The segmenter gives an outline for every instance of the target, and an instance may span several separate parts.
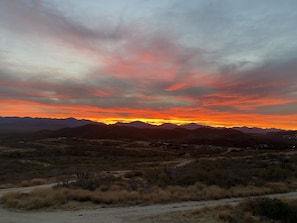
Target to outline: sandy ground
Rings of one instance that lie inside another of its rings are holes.
[[[135,222],[151,223],[156,222],[153,217],[160,215],[181,211],[185,211],[190,210],[219,205],[232,204],[236,204],[246,198],[226,198],[226,199],[203,201],[199,201],[185,202],[166,204],[143,206],[138,206],[115,208],[95,208],[86,210],[66,211],[22,211],[8,210],[0,207],[0,223],[129,223],[137,223]],[[17,191],[28,192],[36,188],[53,186],[55,184],[47,184],[49,185],[44,185],[25,188],[12,188],[0,190],[0,197],[5,193],[12,191]],[[297,199],[297,192],[289,192],[291,193],[264,195],[265,197],[278,198]]]

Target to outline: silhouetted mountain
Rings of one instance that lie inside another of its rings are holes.
[[[275,133],[271,135],[267,134],[248,134],[234,129],[202,127],[194,130],[190,130],[183,128],[166,129],[158,128],[137,128],[128,126],[108,125],[91,124],[73,128],[65,128],[54,131],[43,131],[35,134],[35,136],[46,137],[68,137],[66,138],[76,137],[92,139],[124,139],[139,140],[162,141],[167,141],[179,143],[197,144],[204,145],[212,145],[231,146],[244,147],[251,146],[259,148],[264,145],[265,148],[292,148],[297,142],[297,133],[290,133],[290,136],[287,136],[283,133]]]
[[[188,131],[182,128],[182,132],[178,130],[170,130],[155,128],[139,128],[127,126],[109,125],[104,125],[90,124],[88,125],[82,126],[74,128],[64,128],[59,130],[53,131],[46,131],[47,137],[76,137],[96,139],[120,139],[153,140],[157,140],[172,139],[180,136],[184,134]],[[42,134],[45,136],[43,131]]]
[[[158,128],[163,129],[172,130],[176,128],[182,128],[190,130],[193,130],[202,127],[206,127],[201,125],[193,123],[181,125],[178,125],[170,123],[164,123],[158,126],[159,125],[154,125],[146,123],[139,121],[133,121],[135,122],[127,123],[118,122],[115,124],[113,125],[120,126],[132,127],[139,128],[143,128],[141,129],[148,128]]]
[[[27,117],[23,118],[15,117],[0,117],[0,133],[26,133],[35,132],[31,136],[35,138],[60,137],[75,137],[101,139],[125,139],[140,140],[163,141],[168,141],[182,143],[213,145],[236,146],[249,146],[269,148],[295,148],[297,145],[297,131],[278,131],[275,129],[266,129],[242,127],[233,128],[229,129],[225,128],[213,128],[192,123],[185,125],[178,125],[167,123],[157,126],[138,121],[127,123],[117,123],[112,125],[108,125],[101,123],[97,123],[87,120],[77,120],[73,118],[61,119],[39,118],[33,118]]]
[[[258,134],[265,134],[267,133],[280,131],[282,130],[273,128],[265,129],[255,127],[251,128],[244,126],[242,127],[235,127],[232,129],[238,130],[245,133]]]
[[[164,123],[160,125],[159,124],[158,128],[171,130],[179,127],[180,126],[170,123]]]
[[[205,127],[207,126],[200,125],[195,123],[188,123],[190,124],[186,124],[179,126],[182,128],[189,129],[190,130],[194,130],[198,128]]]
[[[130,123],[128,123],[118,122],[113,125],[118,126],[124,126],[128,127],[141,128],[154,128],[157,126],[153,125],[139,121],[134,121]]]
[[[94,122],[87,120],[79,120],[72,118],[62,119],[40,118],[36,118],[26,117],[22,118],[18,117],[0,117],[0,132],[29,132],[41,130],[45,129],[52,130],[57,130],[66,127],[76,127],[92,123],[94,123]]]

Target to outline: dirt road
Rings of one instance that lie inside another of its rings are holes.
[[[5,193],[12,192],[19,192],[28,193],[35,189],[42,188],[48,188],[53,187],[57,185],[57,183],[52,183],[50,184],[38,185],[34,186],[24,187],[12,188],[0,189],[0,199]]]
[[[203,201],[184,202],[167,204],[143,206],[137,206],[117,208],[96,208],[87,210],[71,211],[15,211],[4,209],[0,206],[0,223],[76,223],[134,223],[139,222],[141,218],[146,217],[169,213],[171,212],[182,211],[226,204],[235,204],[247,198],[226,198],[226,199]],[[276,198],[280,198],[297,199],[297,192],[289,192],[291,193],[264,195],[265,197]],[[0,196],[9,191],[18,191],[27,192],[35,188],[36,187],[22,188],[15,188],[0,190]],[[49,187],[49,185],[36,186],[39,187]]]

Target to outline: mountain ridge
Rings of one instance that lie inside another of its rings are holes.
[[[181,128],[168,129],[156,128],[139,128],[128,126],[110,125],[88,124],[83,126],[72,128],[65,128],[57,130],[51,130],[34,133],[34,137],[49,138],[62,138],[100,139],[123,140],[140,140],[156,142],[165,142],[167,141],[175,143],[182,143],[204,145],[232,146],[239,147],[252,147],[261,148],[261,146],[269,148],[277,148],[290,149],[297,145],[297,131],[286,131],[274,132],[267,134],[253,134],[245,133],[235,129],[229,128],[215,128],[203,127],[192,130]]]
[[[77,127],[83,125],[94,123],[93,121],[87,120],[84,119],[80,120],[73,118],[58,119],[56,118],[43,118],[21,117],[0,117],[0,132],[32,132],[42,130],[57,130],[66,127]]]
[[[103,123],[82,119],[81,120],[73,118],[43,118],[21,117],[0,117],[0,131],[3,132],[10,131],[8,132],[19,131],[19,132],[26,131],[53,130],[57,130],[62,128],[71,127],[77,127],[88,124],[93,124],[108,125]],[[195,123],[191,123],[179,125],[171,123],[164,123],[160,125],[155,125],[140,121],[134,121],[132,122],[118,122],[114,124],[109,124],[115,126],[121,126],[132,127],[142,129],[151,129],[155,128],[172,130],[176,128],[182,128],[190,130],[194,130],[202,127],[211,128],[215,127],[207,126]],[[281,129],[271,128],[266,129],[257,127],[249,127],[244,126],[240,127],[234,127],[229,129],[238,130],[245,133],[256,134],[265,134],[273,132],[282,131]]]

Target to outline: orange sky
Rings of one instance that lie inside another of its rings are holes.
[[[78,119],[87,119],[95,121],[102,122],[109,124],[114,123],[119,121],[124,122],[129,122],[137,120],[158,125],[164,123],[169,123],[182,124],[194,122],[206,125],[220,127],[224,127],[247,126],[252,127],[256,126],[264,128],[296,129],[297,121],[297,114],[283,116],[279,115],[242,114],[231,114],[227,112],[216,112],[208,110],[179,108],[172,108],[168,110],[160,111],[144,110],[124,108],[118,109],[105,109],[88,106],[45,105],[12,100],[8,101],[2,101],[1,103],[5,104],[2,110],[2,116],[11,116],[11,115],[23,117],[28,116],[32,117],[63,118],[74,117]]]

